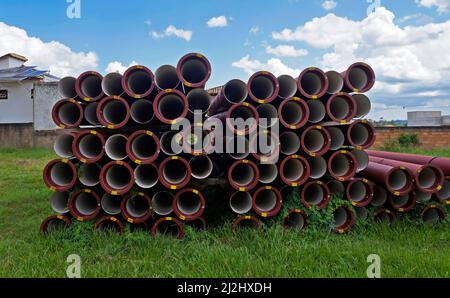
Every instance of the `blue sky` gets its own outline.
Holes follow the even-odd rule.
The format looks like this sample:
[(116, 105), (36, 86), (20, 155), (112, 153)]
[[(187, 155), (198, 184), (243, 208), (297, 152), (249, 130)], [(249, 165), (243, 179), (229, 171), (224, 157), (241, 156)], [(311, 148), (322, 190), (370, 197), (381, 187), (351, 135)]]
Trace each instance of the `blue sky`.
[[(10, 38), (0, 37), (0, 54), (6, 51), (18, 51), (30, 58), (30, 63), (52, 70), (56, 75), (74, 74), (91, 67), (103, 73), (114, 68), (123, 68), (134, 62), (146, 65), (154, 70), (161, 64), (175, 64), (184, 53), (194, 51), (203, 53), (212, 61), (213, 75), (208, 85), (212, 87), (235, 77), (247, 79), (252, 71), (265, 68), (276, 73), (287, 72), (293, 75), (299, 70), (312, 65), (328, 69), (335, 68), (340, 71), (355, 59), (374, 63), (380, 82), (372, 93), (377, 111), (372, 118), (379, 118), (386, 114), (385, 118), (404, 118), (405, 114), (401, 106), (438, 106), (450, 113), (445, 106), (450, 104), (450, 83), (445, 84), (444, 73), (450, 70), (450, 53), (445, 53), (450, 45), (450, 0), (411, 0), (395, 1), (381, 0), (381, 9), (371, 10), (372, 16), (367, 15), (368, 8), (374, 4), (364, 0), (279, 0), (275, 1), (253, 0), (228, 1), (210, 0), (177, 1), (135, 0), (131, 1), (109, 0), (81, 0), (81, 19), (69, 19), (65, 11), (70, 4), (63, 0), (38, 1), (26, 0), (1, 0), (0, 5), (0, 33)], [(442, 69), (435, 66), (436, 62), (427, 57), (423, 57), (423, 51), (428, 49), (430, 44), (438, 44), (445, 40), (449, 46), (429, 54), (440, 57), (437, 61), (443, 65)], [(206, 22), (215, 17), (219, 27), (210, 27)], [(430, 23), (439, 25), (438, 33), (431, 29)], [(390, 36), (390, 32), (397, 32), (398, 40)], [(16, 32), (12, 27), (21, 28), (24, 32)], [(32, 37), (38, 38), (41, 43), (36, 44)], [(403, 114), (399, 117), (398, 107)]]

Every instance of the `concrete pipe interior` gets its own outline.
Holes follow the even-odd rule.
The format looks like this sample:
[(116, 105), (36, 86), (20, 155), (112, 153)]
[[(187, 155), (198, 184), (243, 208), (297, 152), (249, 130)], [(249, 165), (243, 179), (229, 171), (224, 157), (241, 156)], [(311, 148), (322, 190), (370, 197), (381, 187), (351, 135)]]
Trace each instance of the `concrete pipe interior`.
[(276, 180), (276, 179), (278, 175), (278, 169), (276, 165), (277, 164), (259, 164), (258, 167), (260, 174), (259, 180), (260, 182), (265, 184), (269, 184)]
[(248, 164), (243, 163), (239, 163), (233, 170), (231, 176), (233, 180), (237, 185), (241, 186), (245, 186), (251, 184), (255, 178), (256, 175), (253, 168)]
[(104, 212), (105, 212), (110, 215), (116, 215), (121, 213), (121, 206), (122, 196), (115, 196), (107, 193), (102, 196), (101, 202), (101, 206)]
[(151, 205), (150, 204), (144, 196), (140, 196), (136, 195), (127, 200), (125, 206), (127, 212), (131, 217), (138, 218), (144, 217), (149, 211), (151, 209)]
[(105, 143), (105, 151), (108, 157), (112, 159), (113, 160), (122, 160), (126, 158), (127, 156), (126, 148), (127, 138), (123, 135), (117, 134), (110, 137), (109, 137)]
[(252, 209), (252, 198), (250, 194), (251, 193), (245, 192), (240, 191), (233, 194), (230, 199), (230, 206), (233, 211), (234, 212), (238, 214), (244, 214), (248, 212)]
[(285, 164), (283, 169), (283, 173), (286, 179), (293, 182), (298, 181), (303, 177), (304, 173), (304, 167), (303, 162), (297, 159), (289, 159)]
[(61, 187), (69, 185), (73, 179), (74, 174), (71, 167), (67, 164), (62, 162), (58, 162), (51, 167), (50, 172), (50, 177), (52, 182), (58, 186), (62, 186)]
[(134, 172), (135, 176), (135, 181), (138, 186), (144, 189), (148, 189), (154, 187), (158, 182), (159, 176), (157, 168), (155, 166), (148, 164), (142, 164), (137, 166)]
[(81, 183), (86, 186), (88, 187), (92, 187), (97, 185), (100, 181), (100, 176), (101, 168), (98, 164), (94, 163), (85, 163), (80, 166), (78, 170), (78, 177)]
[(328, 130), (329, 134), (330, 132), (331, 142), (330, 149), (333, 150), (338, 150), (344, 146), (345, 140), (345, 136), (341, 129), (340, 129), (336, 127), (332, 127), (328, 128)]
[(329, 86), (327, 92), (327, 93), (331, 94), (335, 94), (340, 92), (343, 88), (344, 84), (343, 76), (342, 78), (341, 74), (335, 71), (330, 71), (326, 73), (327, 79), (328, 77)]
[(182, 116), (185, 108), (185, 103), (182, 98), (178, 95), (169, 93), (161, 97), (158, 103), (158, 109), (161, 115), (166, 119), (173, 120), (177, 119)]
[(211, 160), (208, 156), (204, 155), (198, 155), (200, 156), (195, 156), (190, 159), (189, 163), (191, 167), (192, 176), (197, 179), (204, 179), (210, 176), (213, 170), (213, 164)]
[(193, 215), (199, 212), (202, 206), (202, 203), (200, 198), (199, 195), (189, 191), (190, 192), (183, 192), (178, 198), (177, 203), (176, 201), (177, 207), (177, 208), (183, 215), (187, 215), (188, 216)]
[(288, 75), (282, 75), (278, 77), (279, 85), (279, 97), (280, 97), (284, 99), (293, 97), (297, 92), (298, 89), (297, 84), (294, 78)]
[(103, 144), (101, 140), (97, 135), (92, 134), (88, 134), (83, 136), (82, 136), (78, 144), (78, 149), (82, 156), (88, 159), (98, 157), (102, 152), (103, 148)]
[(132, 93), (137, 94), (145, 94), (151, 88), (153, 80), (152, 76), (146, 71), (142, 69), (135, 69), (129, 73), (126, 82), (128, 88)]
[(131, 150), (136, 157), (141, 160), (145, 160), (154, 157), (152, 156), (156, 153), (158, 146), (158, 145), (153, 137), (146, 134), (141, 134), (132, 140), (131, 146)]
[(103, 108), (103, 116), (107, 123), (115, 124), (116, 125), (122, 123), (126, 118), (128, 112), (126, 107), (121, 101), (115, 100), (113, 100), (106, 103)]
[(122, 95), (123, 91), (121, 83), (122, 79), (122, 75), (120, 73), (116, 72), (112, 72), (112, 73), (107, 74), (103, 79), (101, 84), (103, 92), (108, 96), (118, 96)]
[(63, 158), (69, 159), (73, 157), (72, 146), (72, 145), (74, 138), (72, 135), (68, 134), (63, 134), (65, 135), (60, 135), (56, 137), (53, 148), (54, 148), (55, 153), (59, 156)]
[(325, 193), (323, 189), (320, 185), (313, 183), (315, 184), (309, 184), (306, 188), (304, 192), (304, 198), (306, 202), (310, 205), (318, 206), (324, 199), (325, 195)]
[(69, 211), (68, 206), (68, 201), (70, 196), (69, 192), (54, 192), (51, 196), (50, 200), (50, 204), (53, 211), (57, 213), (62, 214), (66, 213)]
[(95, 98), (97, 97), (103, 92), (101, 84), (102, 84), (102, 78), (99, 77), (95, 75), (91, 75), (82, 79), (81, 84), (81, 90), (83, 94), (90, 98)]
[(224, 87), (224, 94), (226, 99), (230, 102), (234, 104), (240, 103), (244, 101), (247, 98), (248, 94), (247, 87), (245, 83), (243, 81), (235, 79), (228, 82)]
[(75, 199), (75, 208), (77, 212), (84, 216), (89, 216), (93, 215), (96, 211), (98, 206), (98, 203), (96, 199), (92, 193), (89, 193), (83, 192), (79, 194), (78, 194), (76, 198)]
[(154, 117), (153, 106), (152, 102), (148, 100), (139, 100), (134, 102), (131, 106), (130, 113), (131, 117), (136, 123), (141, 124), (148, 124), (153, 118)]
[(153, 211), (157, 214), (162, 216), (169, 215), (173, 210), (173, 206), (172, 208), (174, 196), (169, 192), (165, 191), (162, 191), (155, 194), (152, 199), (152, 203)]
[(155, 83), (158, 88), (162, 90), (170, 89), (174, 89), (178, 86), (180, 82), (177, 73), (177, 71), (175, 67), (171, 65), (163, 65), (158, 68), (155, 73)]
[(315, 124), (320, 122), (325, 118), (326, 114), (326, 110), (325, 106), (321, 101), (317, 100), (308, 100), (307, 103), (310, 113), (308, 121)]
[(276, 88), (275, 84), (271, 78), (267, 76), (261, 75), (256, 77), (250, 82), (250, 88), (253, 95), (257, 98), (261, 100), (264, 100), (270, 98), (274, 93)]
[(187, 173), (187, 169), (185, 164), (179, 160), (175, 159), (173, 159), (168, 161), (163, 170), (163, 178), (171, 184), (177, 184), (181, 183), (185, 178), (186, 180)]
[(107, 170), (106, 175), (106, 183), (111, 187), (114, 189), (118, 190), (126, 188), (130, 183), (132, 178), (127, 168), (121, 165), (113, 165)]
[(262, 212), (268, 212), (272, 211), (276, 207), (278, 199), (277, 195), (276, 194), (273, 190), (268, 189), (264, 189), (256, 196), (255, 201), (255, 205), (258, 210)]
[(308, 160), (310, 167), (310, 177), (313, 179), (319, 179), (323, 177), (326, 173), (327, 169), (327, 164), (326, 160), (322, 157), (317, 156), (319, 157), (312, 157), (308, 159)]
[(300, 139), (297, 134), (291, 131), (283, 132), (280, 136), (280, 145), (281, 143), (280, 152), (288, 156), (296, 154), (300, 149), (301, 148)]

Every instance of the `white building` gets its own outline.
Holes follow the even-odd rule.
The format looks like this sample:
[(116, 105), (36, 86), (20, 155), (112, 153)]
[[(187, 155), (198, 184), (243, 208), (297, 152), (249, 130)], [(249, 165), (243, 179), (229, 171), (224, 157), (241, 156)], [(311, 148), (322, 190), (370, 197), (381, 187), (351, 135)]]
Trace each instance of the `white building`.
[(11, 53), (0, 56), (0, 124), (34, 123), (34, 83), (58, 81), (58, 78), (50, 75), (48, 71), (37, 70), (35, 66), (26, 66), (27, 58), (17, 54)]

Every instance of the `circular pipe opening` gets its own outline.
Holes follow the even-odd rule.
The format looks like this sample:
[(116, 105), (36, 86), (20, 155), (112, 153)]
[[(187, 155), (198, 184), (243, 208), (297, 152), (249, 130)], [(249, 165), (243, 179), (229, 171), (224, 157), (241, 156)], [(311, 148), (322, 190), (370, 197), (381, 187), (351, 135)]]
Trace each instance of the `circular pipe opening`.
[[(259, 213), (270, 213), (274, 212), (279, 213), (275, 210), (279, 210), (279, 207), (281, 207), (279, 195), (273, 190), (275, 189), (268, 189), (264, 188), (256, 193), (255, 192), (254, 199), (254, 206), (255, 210)], [(273, 216), (273, 214), (270, 215)]]
[(95, 226), (95, 230), (100, 232), (113, 233), (123, 233), (124, 228), (122, 223), (116, 219), (114, 218), (108, 217), (104, 217), (102, 218), (96, 222)]
[(81, 158), (87, 159), (89, 160), (96, 159), (96, 160), (100, 159), (103, 154), (104, 146), (104, 141), (100, 138), (98, 134), (87, 133), (87, 134), (82, 135), (78, 138), (76, 144), (78, 149), (74, 151), (79, 153)]
[(321, 101), (317, 100), (308, 100), (307, 103), (310, 112), (308, 120), (311, 123), (316, 124), (320, 122), (325, 118), (326, 114), (326, 108), (324, 104)]
[(277, 164), (267, 164), (261, 163), (257, 165), (260, 173), (259, 180), (259, 181), (264, 184), (269, 184), (275, 181), (278, 175), (278, 169), (276, 165)]
[(67, 217), (59, 215), (59, 216), (55, 215), (47, 218), (41, 223), (40, 230), (41, 232), (46, 234), (49, 233), (58, 232), (70, 227), (71, 223), (71, 222)]
[(118, 100), (111, 100), (113, 99), (105, 101), (104, 105), (99, 105), (98, 108), (102, 107), (102, 116), (107, 126), (110, 124), (117, 126), (122, 125), (126, 123), (129, 116), (129, 108), (128, 104), (124, 101)]
[(328, 79), (326, 75), (320, 69), (316, 68), (308, 68), (303, 71), (300, 75), (298, 79), (298, 88), (302, 95), (308, 98), (316, 97), (320, 97), (324, 95), (328, 89)]
[(115, 196), (107, 193), (102, 196), (101, 202), (101, 206), (104, 212), (110, 215), (117, 215), (121, 213), (121, 203), (124, 197), (120, 196)]
[(135, 195), (126, 200), (124, 208), (125, 213), (127, 216), (125, 217), (130, 217), (134, 219), (138, 219), (145, 220), (151, 215), (151, 201), (147, 198), (149, 197), (139, 195)]
[(238, 163), (231, 173), (231, 175), (233, 182), (234, 182), (240, 186), (245, 186), (250, 184), (255, 178), (255, 173), (253, 169), (250, 165), (242, 163)]
[(427, 189), (433, 188), (438, 182), (438, 175), (437, 170), (436, 172), (434, 168), (428, 167), (424, 167), (423, 169), (418, 176), (418, 182), (422, 188)]
[(290, 128), (299, 128), (304, 126), (308, 120), (309, 116), (309, 112), (307, 104), (303, 101), (298, 99), (294, 99), (290, 100), (286, 100), (282, 102), (279, 108), (279, 117), (281, 122), (285, 127)]
[(78, 96), (86, 101), (86, 97), (89, 100), (97, 100), (104, 96), (102, 88), (102, 81), (103, 77), (97, 72), (88, 71), (80, 75), (77, 80), (76, 84), (76, 88)]
[(155, 223), (153, 228), (152, 231), (153, 235), (156, 236), (156, 234), (161, 234), (180, 239), (183, 237), (184, 233), (183, 229), (181, 225), (178, 221), (173, 218), (170, 219), (162, 218)]
[(58, 162), (54, 164), (53, 164), (50, 169), (50, 178), (51, 182), (57, 186), (63, 187), (71, 185), (73, 180), (76, 175), (76, 173), (74, 173), (73, 168), (67, 163), (62, 162)]
[(115, 164), (106, 170), (106, 182), (112, 189), (121, 190), (126, 188), (131, 184), (133, 183), (133, 178), (129, 171), (125, 166), (117, 164)]
[(158, 170), (155, 165), (151, 164), (142, 164), (140, 165), (139, 165), (135, 168), (134, 173), (136, 185), (144, 189), (149, 189), (153, 187), (158, 183), (159, 177)]
[(306, 184), (302, 191), (302, 198), (304, 202), (306, 202), (307, 207), (312, 206), (317, 206), (323, 207), (320, 205), (322, 205), (326, 202), (327, 198), (327, 194), (323, 186), (314, 182)]
[(259, 229), (261, 224), (259, 220), (252, 216), (242, 216), (237, 219), (234, 224), (235, 229), (245, 229), (243, 230), (252, 229)]
[(211, 174), (213, 170), (213, 164), (211, 160), (208, 156), (204, 155), (198, 155), (200, 156), (195, 156), (190, 159), (189, 164), (191, 168), (191, 176), (197, 179), (204, 179), (208, 178)]
[(229, 204), (233, 212), (234, 212), (238, 214), (244, 214), (248, 212), (252, 209), (252, 197), (249, 192), (238, 191), (231, 195)]
[(162, 173), (163, 173), (163, 177), (169, 184), (176, 185), (182, 183), (186, 178), (188, 174), (188, 171), (186, 166), (183, 162), (178, 159), (171, 159), (164, 165)]
[(85, 119), (89, 124), (94, 126), (99, 125), (101, 124), (98, 119), (97, 114), (97, 108), (99, 103), (97, 102), (93, 102), (86, 105), (84, 111), (84, 117)]
[(181, 58), (177, 66), (177, 71), (179, 79), (187, 85), (192, 85), (189, 87), (195, 88), (204, 85), (209, 78), (211, 73), (211, 67), (209, 61), (203, 55), (194, 53), (190, 53)]
[(438, 223), (440, 221), (445, 218), (445, 214), (444, 214), (443, 210), (438, 207), (428, 207), (423, 211), (421, 216), (424, 223), (430, 225), (434, 225)]
[(247, 98), (248, 94), (247, 87), (246, 83), (238, 79), (234, 79), (229, 81), (228, 81), (223, 88), (223, 93), (227, 101), (232, 104), (236, 104), (241, 103)]
[(182, 216), (189, 217), (194, 217), (192, 216), (198, 217), (202, 215), (200, 213), (204, 207), (204, 201), (197, 191), (197, 194), (191, 190), (185, 190), (177, 194), (175, 198), (175, 206), (174, 210), (179, 212)]
[(188, 221), (185, 223), (186, 225), (191, 227), (192, 228), (196, 231), (202, 231), (206, 230), (206, 221), (201, 217), (194, 220)]
[(369, 194), (368, 195), (366, 184), (361, 181), (353, 181), (353, 182), (349, 184), (348, 190), (349, 200), (358, 203), (362, 202), (368, 198)]
[(74, 157), (74, 155), (72, 149), (72, 145), (74, 138), (75, 137), (71, 134), (63, 134), (65, 135), (60, 135), (56, 137), (53, 148), (54, 148), (54, 152), (59, 156), (63, 158), (70, 159)]
[(345, 207), (340, 207), (333, 212), (334, 225), (335, 229), (342, 229), (346, 230), (350, 228), (353, 224), (354, 219), (352, 211)]
[(176, 68), (174, 66), (170, 65), (162, 65), (156, 70), (155, 75), (155, 83), (156, 85), (160, 90), (173, 89), (177, 88), (180, 83), (180, 81), (178, 77)]
[(322, 178), (326, 173), (327, 169), (327, 165), (326, 160), (322, 157), (318, 156), (316, 157), (312, 157), (308, 158), (308, 162), (310, 166), (310, 176), (311, 178), (316, 180)]
[(154, 195), (152, 199), (152, 203), (153, 211), (157, 214), (163, 216), (169, 215), (169, 214), (173, 212), (173, 203), (174, 197), (170, 192), (164, 191), (160, 191)]
[(369, 98), (366, 95), (362, 94), (353, 94), (352, 96), (355, 101), (356, 105), (356, 113), (355, 117), (359, 118), (363, 118), (369, 114), (371, 110), (371, 102)]
[(328, 127), (327, 129), (330, 135), (331, 139), (330, 150), (336, 151), (343, 147), (345, 143), (345, 136), (341, 129), (340, 129), (336, 127)]
[(449, 199), (450, 197), (450, 179), (447, 178), (444, 182), (442, 189), (437, 193), (437, 196), (440, 201), (444, 201)]
[(60, 94), (65, 98), (76, 98), (77, 96), (76, 90), (75, 88), (76, 82), (76, 78), (69, 76), (67, 76), (63, 78), (58, 82), (58, 89)]
[(73, 211), (78, 215), (80, 215), (84, 217), (90, 217), (95, 216), (98, 212), (98, 203), (99, 203), (96, 197), (92, 193), (84, 192), (80, 192), (74, 196), (73, 201), (73, 206), (74, 210)]
[(59, 125), (59, 124), (63, 124), (65, 126), (69, 128), (79, 126), (83, 118), (83, 111), (79, 103), (73, 101), (67, 100), (69, 101), (58, 102), (54, 107), (56, 115), (55, 123)]
[(134, 102), (131, 106), (130, 113), (130, 115), (133, 120), (134, 121), (139, 124), (148, 124), (153, 119), (154, 115), (153, 108), (153, 104), (151, 101), (147, 100), (139, 100)]
[(373, 185), (373, 196), (372, 200), (371, 205), (375, 207), (379, 207), (383, 206), (386, 202), (388, 198), (388, 194), (385, 188), (381, 187), (377, 185)]
[(342, 182), (341, 182), (337, 180), (332, 180), (327, 183), (327, 188), (328, 186), (331, 195), (339, 196), (345, 193), (345, 187)]
[(301, 144), (304, 150), (308, 153), (313, 153), (317, 155), (321, 155), (325, 153), (329, 150), (330, 146), (330, 137), (327, 130), (313, 127), (310, 127), (302, 133), (301, 140)]
[(306, 225), (306, 217), (303, 213), (297, 212), (293, 212), (283, 219), (283, 227), (286, 228), (290, 229), (301, 230), (305, 229)]
[(201, 111), (200, 114), (205, 114), (209, 109), (212, 102), (212, 98), (206, 90), (198, 88), (199, 89), (194, 89), (189, 92), (187, 96), (188, 106), (189, 112), (193, 113), (196, 111)]
[(180, 154), (183, 150), (183, 146), (182, 145), (183, 141), (183, 137), (181, 133), (177, 131), (169, 131), (164, 133), (163, 133), (160, 139), (160, 148), (163, 153), (170, 156), (176, 155)]
[(336, 179), (340, 179), (347, 180), (351, 178), (355, 175), (356, 171), (356, 160), (354, 156), (350, 153), (346, 151), (338, 151), (331, 155), (328, 161), (328, 170), (331, 176)]
[(344, 84), (344, 80), (340, 73), (339, 73), (335, 71), (329, 71), (325, 73), (328, 79), (329, 84), (327, 92), (329, 94), (336, 94), (342, 91)]
[(273, 126), (277, 123), (278, 119), (278, 112), (274, 105), (270, 104), (262, 104), (257, 107), (258, 116), (259, 120), (259, 126), (263, 128), (269, 128)]
[(403, 170), (398, 169), (394, 169), (394, 171), (390, 172), (387, 179), (388, 179), (388, 183), (393, 190), (398, 191), (402, 190), (408, 185), (408, 181), (410, 181), (409, 177), (408, 177), (406, 172)]
[(154, 81), (152, 72), (148, 68), (141, 66), (131, 66), (125, 73), (123, 77), (122, 83), (123, 87), (127, 94), (133, 97), (137, 95), (144, 97), (148, 95), (153, 91), (154, 85)]
[(50, 199), (50, 203), (51, 207), (56, 213), (63, 214), (69, 212), (68, 203), (70, 195), (70, 193), (68, 192), (54, 192), (51, 197)]
[(185, 118), (187, 114), (188, 110), (188, 103), (186, 97), (180, 92), (176, 90), (169, 91), (164, 91), (160, 92), (153, 103), (153, 108), (159, 120), (167, 124), (171, 124), (178, 119)]
[(301, 180), (305, 175), (304, 164), (301, 160), (297, 159), (289, 159), (284, 165), (283, 169), (282, 167), (282, 172), (284, 176), (288, 181), (293, 182)]
[(364, 220), (368, 218), (368, 212), (367, 208), (360, 206), (355, 206), (354, 208), (357, 218), (360, 219)]
[(253, 137), (250, 141), (250, 145), (253, 155), (256, 159), (268, 164), (275, 164), (278, 160), (280, 149), (280, 141), (276, 135), (267, 131), (259, 133)]
[(357, 173), (358, 173), (366, 169), (369, 163), (369, 156), (366, 151), (362, 150), (358, 150), (356, 149), (351, 151), (352, 155), (355, 157), (357, 165)]
[(159, 141), (155, 135), (151, 133), (150, 135), (147, 131), (138, 131), (129, 137), (127, 147), (128, 154), (131, 158), (150, 163), (156, 159), (159, 154)]
[(430, 201), (432, 197), (432, 193), (428, 193), (419, 191), (420, 190), (415, 190), (414, 193), (416, 201), (422, 203), (426, 203)]
[(115, 134), (117, 135), (113, 135), (108, 138), (105, 144), (105, 151), (108, 157), (113, 160), (123, 160), (128, 156), (126, 150), (126, 144), (128, 140), (129, 139), (125, 136), (120, 134)]
[(122, 80), (122, 75), (117, 72), (113, 72), (108, 74), (102, 79), (101, 86), (104, 93), (108, 96), (120, 96), (122, 95), (124, 91), (121, 84)]
[(228, 110), (227, 117), (227, 125), (232, 131), (236, 133), (240, 132), (244, 132), (247, 134), (255, 130), (259, 122), (259, 119), (257, 109), (250, 105), (238, 104), (233, 106)]
[(345, 74), (345, 81), (348, 89), (354, 92), (358, 92), (363, 93), (369, 91), (373, 86), (375, 82), (375, 75), (373, 69), (368, 65), (364, 63), (358, 62), (350, 66)]
[(346, 93), (342, 95), (333, 95), (327, 102), (327, 112), (330, 118), (334, 121), (348, 121), (354, 118), (356, 110), (356, 104), (352, 97)]
[(294, 97), (298, 90), (297, 84), (294, 78), (288, 75), (282, 75), (278, 77), (279, 87), (279, 97), (283, 99)]
[(286, 131), (280, 135), (280, 143), (281, 145), (280, 150), (282, 154), (287, 155), (292, 155), (297, 154), (301, 147), (300, 140), (300, 139), (296, 133), (291, 131)]
[(98, 164), (94, 163), (85, 163), (80, 166), (78, 170), (78, 177), (80, 182), (84, 185), (88, 187), (92, 187), (97, 185), (100, 181), (100, 176), (101, 168)]
[(237, 160), (241, 160), (247, 158), (250, 153), (250, 147), (248, 139), (244, 136), (236, 136), (229, 140), (229, 142), (225, 142), (227, 143), (227, 152), (233, 159)]
[(381, 210), (379, 210), (375, 215), (375, 219), (380, 222), (386, 223), (390, 223), (394, 221), (395, 217), (395, 215), (391, 212), (389, 210), (383, 209)]
[(250, 79), (248, 85), (250, 89), (249, 95), (250, 94), (252, 98), (256, 99), (256, 101), (261, 100), (265, 101), (273, 97), (276, 91), (277, 91), (277, 87), (275, 81), (270, 76), (259, 74)]

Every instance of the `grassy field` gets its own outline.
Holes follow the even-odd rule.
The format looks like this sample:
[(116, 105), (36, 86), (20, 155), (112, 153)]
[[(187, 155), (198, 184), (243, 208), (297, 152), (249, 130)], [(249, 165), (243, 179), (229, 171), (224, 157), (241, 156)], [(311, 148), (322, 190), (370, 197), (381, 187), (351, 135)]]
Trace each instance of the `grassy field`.
[[(71, 231), (44, 236), (39, 234), (38, 228), (43, 218), (52, 213), (48, 201), (51, 192), (44, 186), (41, 175), (44, 164), (55, 156), (47, 150), (0, 150), (0, 277), (65, 277), (67, 264), (66, 259), (69, 254), (77, 254), (81, 257), (83, 277), (366, 277), (367, 259), (368, 254), (378, 254), (381, 258), (381, 273), (383, 277), (450, 277), (450, 238), (449, 227), (443, 224), (433, 227), (427, 227), (406, 221), (398, 221), (392, 225), (379, 224), (368, 227), (356, 227), (347, 235), (339, 235), (322, 231), (311, 230), (303, 232), (284, 232), (275, 228), (259, 231), (234, 232), (227, 226), (202, 233), (191, 233), (182, 242), (162, 237), (155, 240), (143, 232), (127, 233), (122, 236), (93, 233), (91, 224), (78, 225)], [(439, 155), (450, 156), (450, 149), (437, 151)]]

